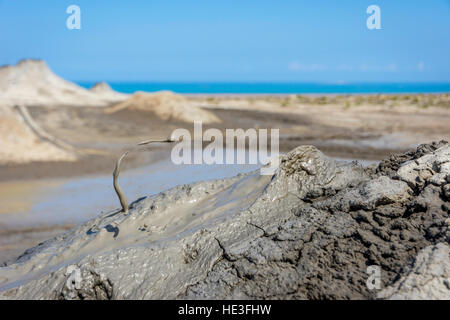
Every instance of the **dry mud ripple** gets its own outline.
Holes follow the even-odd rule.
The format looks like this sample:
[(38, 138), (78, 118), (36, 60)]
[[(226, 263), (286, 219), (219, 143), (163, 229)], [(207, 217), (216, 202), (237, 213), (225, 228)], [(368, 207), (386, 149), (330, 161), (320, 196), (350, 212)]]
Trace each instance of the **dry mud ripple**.
[[(419, 146), (416, 150), (392, 157), (375, 166), (364, 168), (357, 163), (342, 163), (329, 159), (313, 146), (301, 146), (282, 157), (277, 173), (273, 177), (262, 176), (257, 172), (232, 178), (182, 186), (133, 203), (128, 216), (118, 212), (101, 215), (83, 225), (28, 251), (14, 263), (0, 269), (0, 299), (173, 299), (177, 298), (198, 299), (374, 299), (378, 298), (407, 299), (450, 299), (449, 201), (450, 197), (450, 144), (442, 142)], [(374, 265), (380, 267), (381, 287), (369, 291), (367, 267)]]

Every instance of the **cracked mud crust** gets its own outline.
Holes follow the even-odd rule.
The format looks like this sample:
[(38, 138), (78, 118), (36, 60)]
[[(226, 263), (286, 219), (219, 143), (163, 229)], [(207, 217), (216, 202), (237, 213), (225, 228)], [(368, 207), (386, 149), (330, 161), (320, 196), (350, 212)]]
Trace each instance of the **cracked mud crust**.
[[(204, 182), (178, 187), (133, 203), (127, 216), (118, 211), (101, 215), (83, 225), (28, 251), (14, 263), (0, 269), (0, 298), (9, 299), (235, 299), (365, 299), (387, 298), (398, 299), (450, 299), (449, 276), (449, 234), (450, 145), (442, 141), (419, 147), (402, 155), (393, 156), (376, 166), (365, 168), (358, 164), (337, 162), (326, 157), (313, 146), (300, 146), (281, 158), (279, 170), (273, 177), (261, 176), (256, 172), (227, 179)], [(374, 265), (381, 269), (381, 286), (379, 290), (369, 290), (366, 284), (369, 276), (367, 268)]]

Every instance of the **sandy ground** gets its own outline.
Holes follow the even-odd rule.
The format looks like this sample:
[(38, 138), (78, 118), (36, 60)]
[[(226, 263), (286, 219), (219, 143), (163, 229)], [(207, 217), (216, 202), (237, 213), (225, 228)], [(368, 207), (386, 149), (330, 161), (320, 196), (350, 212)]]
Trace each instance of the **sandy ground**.
[[(190, 103), (207, 111), (222, 122), (202, 126), (204, 130), (213, 127), (221, 130), (241, 128), (280, 129), (280, 151), (286, 152), (302, 144), (313, 144), (330, 156), (339, 158), (379, 160), (397, 152), (401, 152), (422, 143), (450, 138), (450, 118), (449, 95), (433, 96), (382, 96), (374, 100), (373, 96), (326, 97), (280, 96), (242, 96), (228, 95), (216, 96), (186, 96)], [(0, 165), (0, 180), (4, 189), (14, 193), (13, 184), (17, 181), (31, 181), (43, 178), (78, 177), (86, 175), (112, 172), (117, 157), (125, 150), (143, 140), (166, 138), (175, 128), (185, 128), (193, 132), (193, 124), (173, 119), (163, 120), (153, 113), (145, 110), (124, 108), (113, 113), (105, 111), (114, 105), (103, 107), (60, 106), (28, 106), (29, 114), (44, 131), (79, 150), (76, 161), (46, 161), (22, 163), (9, 163)], [(44, 230), (20, 231), (0, 230), (0, 262), (4, 262), (9, 257), (62, 231), (59, 227), (54, 230), (50, 227)], [(146, 152), (138, 152), (130, 156), (123, 169), (134, 168), (160, 160), (170, 147), (153, 146)], [(28, 241), (16, 241), (19, 234)], [(23, 206), (28, 205), (24, 199)]]
[[(306, 103), (297, 98), (278, 96), (263, 97), (243, 96), (212, 96), (208, 98), (201, 96), (189, 97), (192, 103), (209, 110), (223, 122), (204, 126), (204, 130), (212, 127), (224, 130), (228, 128), (276, 128), (280, 129), (280, 151), (288, 151), (301, 144), (313, 144), (329, 155), (334, 157), (379, 160), (392, 153), (404, 151), (421, 143), (450, 138), (450, 108), (443, 102), (427, 107), (405, 104), (393, 105), (389, 99), (381, 104), (362, 103), (358, 105), (348, 104), (355, 97), (347, 97), (338, 103), (328, 104)], [(153, 113), (134, 109), (126, 109), (110, 113), (99, 107), (60, 106), (56, 107), (29, 107), (29, 112), (34, 119), (46, 132), (79, 149), (87, 149), (94, 152), (84, 153), (77, 162), (34, 162), (23, 164), (8, 164), (0, 166), (0, 181), (47, 177), (76, 176), (86, 174), (111, 172), (116, 158), (122, 151), (143, 140), (166, 138), (175, 128), (186, 128), (192, 132), (194, 124), (175, 120), (162, 120)], [(139, 166), (157, 157), (158, 151), (133, 155), (128, 162), (132, 166)], [(289, 102), (286, 106), (286, 98)]]

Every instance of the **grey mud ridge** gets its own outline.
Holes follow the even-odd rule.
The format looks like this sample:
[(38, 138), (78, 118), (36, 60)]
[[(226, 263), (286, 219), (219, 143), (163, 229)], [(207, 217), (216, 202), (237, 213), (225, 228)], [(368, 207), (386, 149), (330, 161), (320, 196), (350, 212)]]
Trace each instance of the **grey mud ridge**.
[[(450, 145), (443, 141), (421, 146), (405, 154), (392, 156), (379, 164), (364, 168), (356, 162), (350, 163), (337, 162), (326, 157), (313, 146), (301, 146), (282, 157), (277, 173), (272, 176), (260, 176), (259, 171), (229, 179), (210, 181), (182, 186), (133, 202), (127, 215), (117, 211), (103, 214), (68, 232), (28, 250), (15, 262), (0, 269), (0, 299), (426, 299), (450, 299), (449, 201), (450, 197)], [(380, 269), (380, 287), (369, 289), (366, 284), (370, 275), (366, 272), (369, 265)]]

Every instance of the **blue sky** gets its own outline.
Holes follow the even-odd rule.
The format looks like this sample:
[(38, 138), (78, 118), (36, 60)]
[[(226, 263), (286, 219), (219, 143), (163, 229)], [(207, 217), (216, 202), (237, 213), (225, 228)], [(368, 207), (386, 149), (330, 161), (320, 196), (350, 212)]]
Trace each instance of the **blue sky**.
[[(43, 58), (57, 74), (74, 81), (238, 81), (353, 82), (450, 82), (450, 0), (372, 0), (258, 1), (206, 1), (78, 0), (0, 0), (0, 64), (14, 64), (22, 58)], [(66, 25), (66, 8), (73, 3), (81, 8), (81, 30), (67, 30)], [(367, 6), (377, 4), (381, 10), (381, 30), (368, 30), (366, 26)]]

